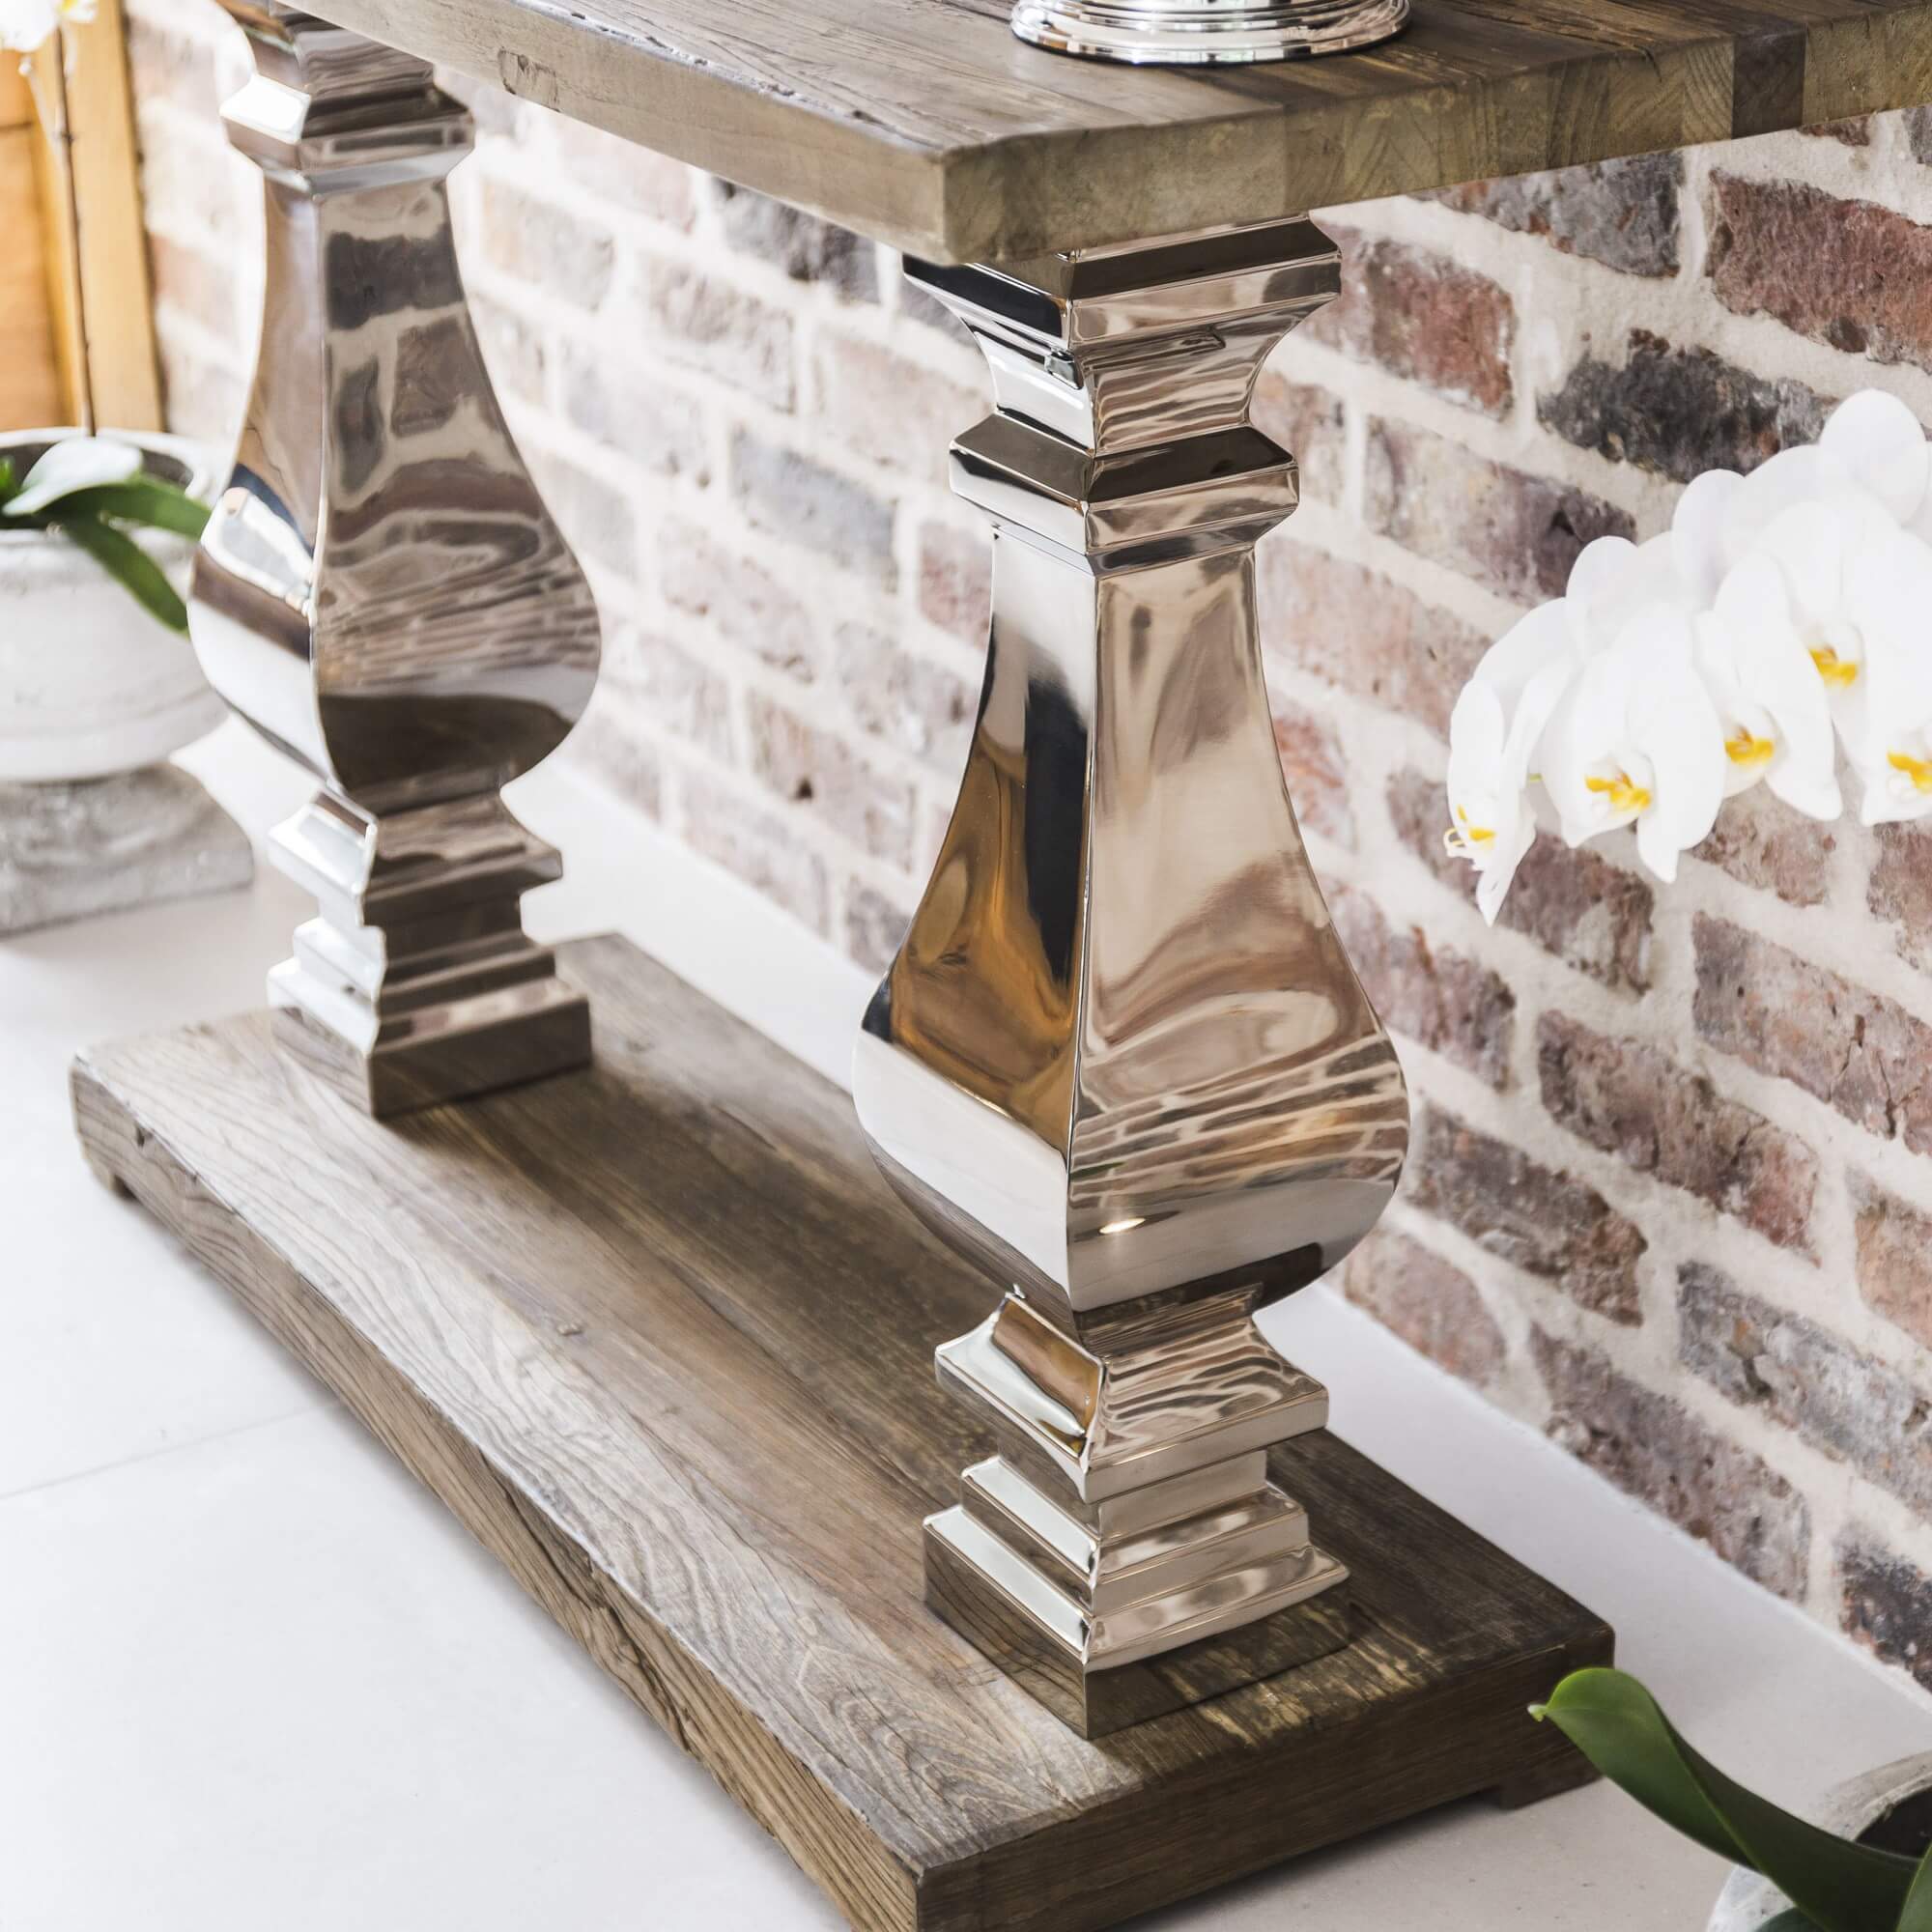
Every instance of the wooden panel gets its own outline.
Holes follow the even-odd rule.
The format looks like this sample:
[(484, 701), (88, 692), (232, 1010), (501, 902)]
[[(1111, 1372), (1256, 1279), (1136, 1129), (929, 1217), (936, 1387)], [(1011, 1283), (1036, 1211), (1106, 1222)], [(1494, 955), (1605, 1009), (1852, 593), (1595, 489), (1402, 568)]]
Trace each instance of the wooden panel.
[(992, 260), (1279, 216), (1315, 207), (1702, 142), (1932, 99), (1932, 10), (1919, 0), (1417, 0), (1410, 28), (1393, 43), (1352, 54), (1242, 70), (1143, 71), (1071, 60), (1020, 44), (1008, 30), (1006, 0), (319, 0), (332, 19), (939, 261)]
[(99, 0), (90, 25), (64, 29), (69, 53), (66, 82), (70, 170), (74, 200), (77, 256), (92, 419), (100, 426), (128, 430), (157, 430), (163, 427), (131, 101), (121, 0)]
[(1589, 1613), (1325, 1434), (1289, 1445), (1274, 1467), (1354, 1574), (1357, 1630), (1347, 1650), (1266, 1683), (1089, 1745), (1065, 1728), (923, 1607), (919, 1523), (985, 1445), (933, 1384), (931, 1348), (985, 1312), (991, 1288), (917, 1231), (875, 1173), (844, 1095), (619, 940), (565, 948), (562, 970), (593, 997), (601, 1057), (584, 1072), (378, 1125), (280, 1056), (262, 1014), (88, 1053), (74, 1069), (76, 1116), (90, 1160), (134, 1192), (439, 1494), (639, 1704), (717, 1776), (860, 1926), (959, 1932), (1082, 1932), (1450, 1799), (1486, 1790), (1523, 1800), (1577, 1780), (1582, 1762), (1522, 1708), (1573, 1665), (1608, 1659), (1610, 1634)]
[[(6, 98), (0, 93), (0, 234), (8, 238), (0, 252), (0, 430), (49, 426), (65, 420), (48, 300), (47, 265), (41, 239), (41, 208), (35, 161), (38, 134), (30, 125), (5, 123)], [(12, 65), (1, 55), (0, 71)]]

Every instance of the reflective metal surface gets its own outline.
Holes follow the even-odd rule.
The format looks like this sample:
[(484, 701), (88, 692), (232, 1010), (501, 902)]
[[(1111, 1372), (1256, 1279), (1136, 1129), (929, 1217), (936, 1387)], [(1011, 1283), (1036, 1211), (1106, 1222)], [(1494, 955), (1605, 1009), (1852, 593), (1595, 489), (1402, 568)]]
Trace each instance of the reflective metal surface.
[(1293, 462), (1247, 420), (1255, 378), (1275, 342), (1337, 291), (1336, 250), (1304, 221), (1002, 268), (908, 270), (959, 314), (986, 350), (997, 412), (954, 444), (953, 484), (995, 523), (994, 604), (985, 686), (958, 803), (925, 896), (867, 1016), (854, 1065), (858, 1111), (885, 1171), (922, 1218), (1010, 1292), (985, 1326), (939, 1350), (940, 1378), (993, 1427), (1000, 1457), (968, 1475), (962, 1504), (927, 1524), (928, 1592), (940, 1609), (1088, 1734), (1216, 1690), (1345, 1640), (1333, 1592), (1343, 1573), (1310, 1544), (1305, 1518), (1266, 1481), (1265, 1449), (1326, 1420), (1326, 1394), (1273, 1354), (1251, 1317), (1333, 1266), (1374, 1224), (1393, 1193), (1406, 1146), (1406, 1093), (1393, 1051), (1342, 950), (1303, 850), (1281, 776), (1259, 652), (1252, 547), (1295, 504)]
[(264, 735), (317, 775), (323, 792), (275, 836), (276, 862), (318, 895), (322, 915), (298, 932), (294, 957), (271, 976), (270, 993), (289, 1042), (378, 1114), (398, 1111), (580, 1065), (590, 1055), (587, 1007), (521, 928), (520, 895), (559, 873), (557, 855), (512, 819), (497, 794), (556, 747), (585, 707), (598, 671), (599, 625), (588, 586), (516, 453), (482, 363), (452, 244), (444, 179), (473, 145), (468, 111), (434, 88), (427, 66), (280, 4), (226, 2), (248, 30), (257, 75), (224, 110), (232, 140), (267, 177), (267, 286), (262, 348), (237, 462), (201, 545), (190, 612), (194, 641), (209, 681)]
[(1053, 51), (1129, 64), (1192, 65), (1276, 61), (1356, 49), (1386, 40), (1401, 30), (1409, 14), (1408, 0), (1018, 0), (1012, 15), (1013, 32), (1023, 40)]

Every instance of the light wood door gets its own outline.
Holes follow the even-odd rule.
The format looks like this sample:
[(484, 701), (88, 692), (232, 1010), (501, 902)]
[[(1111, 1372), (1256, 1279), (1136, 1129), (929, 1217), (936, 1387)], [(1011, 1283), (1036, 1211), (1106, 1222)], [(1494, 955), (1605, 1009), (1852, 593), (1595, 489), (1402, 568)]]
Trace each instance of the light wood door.
[(91, 23), (70, 26), (26, 63), (0, 54), (0, 232), (8, 241), (0, 255), (0, 429), (76, 423), (110, 429), (159, 429), (161, 407), (121, 0), (100, 0)]

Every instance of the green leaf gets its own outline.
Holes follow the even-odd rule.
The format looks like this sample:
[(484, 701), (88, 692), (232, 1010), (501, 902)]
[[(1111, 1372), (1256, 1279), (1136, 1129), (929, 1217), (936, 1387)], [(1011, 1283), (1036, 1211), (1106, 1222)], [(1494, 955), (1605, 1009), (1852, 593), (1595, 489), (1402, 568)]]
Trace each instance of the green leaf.
[(1918, 1866), (1897, 1923), (1896, 1932), (1932, 1932), (1932, 1849), (1928, 1851)]
[(95, 486), (69, 494), (49, 510), (63, 520), (78, 515), (142, 525), (199, 540), (213, 512), (176, 485), (152, 477), (141, 477), (118, 484)]
[(1624, 1671), (1591, 1668), (1568, 1676), (1537, 1714), (1554, 1721), (1603, 1774), (1670, 1825), (1719, 1856), (1755, 1868), (1777, 1887), (1821, 1932), (1893, 1932), (1918, 1869), (1914, 1861), (1847, 1841), (1798, 1819), (1734, 1782), (1702, 1759), (1678, 1736), (1643, 1685)]
[(188, 627), (185, 606), (159, 566), (125, 533), (96, 519), (67, 514), (64, 506), (62, 521), (55, 526), (119, 582), (158, 620), (177, 632), (185, 633)]
[(13, 463), (10, 458), (0, 456), (0, 506), (19, 493)]
[(1780, 1913), (1760, 1927), (1758, 1932), (1819, 1932), (1813, 1921), (1796, 1908), (1792, 1907)]

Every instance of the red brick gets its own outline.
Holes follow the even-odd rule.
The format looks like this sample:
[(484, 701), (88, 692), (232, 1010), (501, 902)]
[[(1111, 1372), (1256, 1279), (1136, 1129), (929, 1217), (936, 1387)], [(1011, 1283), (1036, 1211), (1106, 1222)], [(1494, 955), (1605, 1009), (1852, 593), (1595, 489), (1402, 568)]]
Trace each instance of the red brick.
[(724, 238), (733, 248), (775, 264), (794, 281), (829, 287), (849, 299), (875, 299), (877, 295), (876, 250), (870, 242), (766, 196), (720, 181), (714, 184), (719, 195)]
[(1718, 1269), (1692, 1263), (1679, 1270), (1680, 1360), (1735, 1403), (1767, 1414), (1825, 1455), (1853, 1466), (1861, 1477), (1895, 1495), (1920, 1516), (1932, 1516), (1932, 1400), (1899, 1373), (1860, 1352), (1820, 1325), (1745, 1293)]
[(704, 371), (780, 410), (790, 411), (795, 399), (794, 325), (788, 313), (716, 276), (678, 263), (659, 262), (649, 267), (645, 303), (656, 344), (668, 358)]
[(1355, 843), (1355, 826), (1347, 779), (1345, 753), (1334, 729), (1315, 713), (1286, 700), (1276, 700), (1272, 710), (1277, 751), (1298, 822), (1304, 828), (1351, 850)]
[(1907, 1671), (1922, 1686), (1932, 1691), (1932, 1577), (1885, 1545), (1870, 1531), (1856, 1527), (1838, 1543), (1841, 1624), (1848, 1634), (1883, 1661)]
[(1932, 1350), (1932, 1216), (1855, 1172), (1848, 1177), (1855, 1214), (1858, 1285), (1865, 1301), (1878, 1313), (1903, 1329), (1923, 1347)]
[(654, 727), (724, 763), (731, 763), (734, 755), (729, 688), (724, 679), (700, 664), (668, 638), (624, 626), (607, 639), (602, 680), (614, 692), (634, 701)]
[(1884, 824), (1876, 829), (1876, 857), (1868, 882), (1867, 906), (1874, 917), (1896, 924), (1895, 942), (1899, 954), (1917, 967), (1932, 970), (1932, 822)]
[(853, 717), (868, 732), (924, 759), (948, 777), (956, 778), (963, 766), (976, 708), (976, 691), (951, 670), (902, 647), (895, 638), (865, 625), (852, 623), (838, 627), (831, 658)]
[(1394, 241), (1369, 237), (1329, 224), (1329, 231), (1344, 249), (1343, 297), (1304, 325), (1305, 331), (1358, 360), (1373, 362), (1451, 400), (1493, 416), (1506, 415), (1514, 396), (1510, 361), (1515, 335), (1515, 311), (1510, 296), (1498, 283), (1441, 255)]
[(1796, 1601), (1804, 1595), (1810, 1539), (1809, 1512), (1804, 1498), (1761, 1459), (1716, 1433), (1673, 1399), (1647, 1389), (1621, 1374), (1601, 1355), (1534, 1330), (1531, 1347), (1552, 1402), (1549, 1435), (1621, 1489), (1666, 1516), (1749, 1577), (1779, 1595)]
[(876, 344), (838, 332), (821, 335), (818, 355), (818, 412), (839, 443), (887, 468), (939, 484), (945, 481), (952, 440), (984, 415), (989, 398), (981, 388), (970, 388)]
[(741, 429), (732, 440), (730, 458), (732, 494), (752, 525), (819, 554), (838, 565), (869, 577), (889, 590), (895, 585), (897, 573), (894, 548), (895, 505), (811, 458), (760, 438), (751, 430)]
[[(1496, 924), (1529, 937), (1566, 964), (1607, 986), (1642, 993), (1650, 985), (1654, 895), (1648, 883), (1585, 847), (1572, 848), (1548, 836), (1535, 843), (1520, 865)], [(1473, 900), (1473, 871), (1444, 849), (1442, 834), (1449, 820), (1443, 785), (1409, 768), (1394, 775), (1386, 789), (1387, 804), (1397, 834), (1440, 881), (1463, 898)]]
[(806, 606), (771, 573), (736, 551), (725, 550), (696, 526), (672, 522), (659, 531), (659, 570), (665, 597), (676, 608), (698, 617), (709, 617), (723, 639), (805, 684), (819, 674), (823, 652)]
[(967, 532), (951, 526), (928, 523), (920, 531), (920, 609), (924, 618), (980, 648), (987, 643), (991, 606), (991, 533)]
[(562, 411), (577, 427), (658, 475), (688, 475), (701, 487), (709, 481), (709, 445), (700, 405), (656, 378), (643, 379), (602, 353), (568, 340), (562, 344), (560, 381)]
[(1713, 175), (1709, 275), (1719, 301), (1737, 313), (1769, 315), (1804, 336), (1881, 363), (1907, 363), (1932, 369), (1932, 305), (1925, 297), (1932, 280), (1932, 230), (1888, 209), (1788, 182), (1759, 182), (1718, 171)]
[(1461, 211), (1482, 215), (1507, 229), (1541, 237), (1562, 252), (1587, 257), (1628, 273), (1653, 277), (1673, 275), (1679, 266), (1681, 155), (1667, 153), (1481, 182), (1444, 191), (1436, 198)]
[(1365, 514), (1369, 526), (1432, 561), (1457, 571), (1512, 599), (1525, 602), (1561, 595), (1577, 554), (1588, 542), (1605, 535), (1635, 536), (1631, 515), (1582, 490), (1477, 456), (1457, 442), (1408, 424), (1378, 419), (1369, 432)]
[(610, 292), (615, 269), (615, 245), (611, 233), (553, 204), (537, 200), (498, 179), (485, 182), (479, 224), (487, 253), (497, 269), (583, 309), (596, 310)]
[(1641, 1232), (1582, 1180), (1535, 1161), (1519, 1148), (1483, 1133), (1433, 1106), (1422, 1111), (1404, 1185), (1411, 1204), (1449, 1222), (1488, 1252), (1541, 1278), (1553, 1282), (1580, 1305), (1625, 1326), (1641, 1322), (1637, 1266), (1648, 1245)]
[(860, 849), (906, 869), (910, 866), (914, 799), (911, 785), (875, 770), (839, 738), (755, 693), (749, 701), (752, 768), (762, 781), (786, 802), (805, 808)]
[(1586, 354), (1573, 366), (1560, 388), (1538, 398), (1538, 421), (1566, 440), (1604, 456), (1684, 482), (1715, 467), (1747, 471), (1784, 447), (1816, 440), (1828, 410), (1827, 400), (1795, 379), (1760, 377), (1700, 347), (1679, 348), (1646, 330), (1632, 330), (1620, 365)]
[(1838, 837), (1831, 825), (1804, 816), (1761, 785), (1725, 802), (1712, 834), (1692, 851), (1694, 857), (1716, 866), (1745, 885), (1773, 892), (1787, 903), (1804, 907), (1825, 903)]
[(1506, 1361), (1506, 1341), (1474, 1284), (1462, 1270), (1406, 1236), (1384, 1229), (1372, 1235), (1350, 1254), (1343, 1271), (1342, 1286), (1347, 1298), (1369, 1311), (1410, 1347), (1463, 1379), (1480, 1387), (1493, 1382)]
[(1293, 665), (1405, 716), (1415, 718), (1446, 737), (1449, 717), (1458, 695), (1491, 640), (1459, 619), (1425, 602), (1388, 578), (1284, 536), (1264, 541), (1258, 554), (1264, 646)]
[(1700, 1037), (1769, 1074), (1792, 1081), (1863, 1128), (1885, 1138), (1900, 1137), (1915, 1152), (1932, 1151), (1932, 1029), (1885, 996), (1869, 992), (1729, 922), (1699, 913), (1694, 923), (1696, 985), (1692, 1016)]
[(779, 814), (749, 804), (727, 785), (688, 770), (680, 776), (681, 836), (694, 850), (740, 877), (815, 932), (829, 936), (829, 882), (825, 862), (797, 837), (797, 828)]
[(1605, 1152), (1736, 1217), (1778, 1245), (1808, 1251), (1808, 1231), (1818, 1177), (1817, 1157), (1801, 1142), (1748, 1108), (1719, 1096), (1709, 1080), (1680, 1067), (1658, 1048), (1634, 1039), (1603, 1037), (1561, 1013), (1546, 1012), (1537, 1026), (1538, 1066), (1544, 1106), (1560, 1124)]
[(1517, 999), (1505, 980), (1479, 961), (1446, 948), (1433, 947), (1420, 925), (1393, 925), (1366, 893), (1347, 888), (1328, 896), (1339, 936), (1381, 1018), (1392, 1030), (1441, 1055), (1498, 1089), (1507, 1086)]
[(1255, 425), (1296, 459), (1302, 499), (1339, 504), (1343, 491), (1347, 443), (1346, 424), (1342, 399), (1318, 385), (1290, 382), (1271, 365), (1264, 369), (1254, 395), (1252, 416)]

